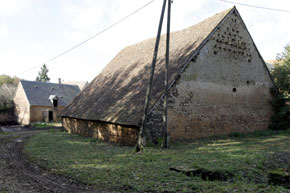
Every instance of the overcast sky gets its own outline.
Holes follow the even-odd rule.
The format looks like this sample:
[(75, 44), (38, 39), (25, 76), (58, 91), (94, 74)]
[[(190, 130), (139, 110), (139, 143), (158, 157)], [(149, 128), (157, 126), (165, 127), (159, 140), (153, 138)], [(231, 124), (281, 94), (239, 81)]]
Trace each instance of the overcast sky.
[[(6, 74), (34, 81), (41, 66), (27, 72), (23, 72), (45, 62), (104, 29), (152, 0), (0, 0), (0, 74)], [(156, 35), (163, 0), (155, 0), (154, 2), (130, 18), (65, 55), (47, 64), (51, 81), (55, 83), (59, 77), (64, 80), (91, 81), (120, 50), (127, 46)], [(274, 59), (278, 53), (282, 52), (285, 45), (290, 42), (290, 12), (273, 11), (236, 5), (261, 54), (265, 60)], [(217, 0), (174, 0), (172, 7), (172, 18), (171, 29), (174, 31), (191, 26), (216, 13), (234, 6), (235, 5)], [(277, 9), (290, 10), (290, 0), (231, 0), (235, 2)]]

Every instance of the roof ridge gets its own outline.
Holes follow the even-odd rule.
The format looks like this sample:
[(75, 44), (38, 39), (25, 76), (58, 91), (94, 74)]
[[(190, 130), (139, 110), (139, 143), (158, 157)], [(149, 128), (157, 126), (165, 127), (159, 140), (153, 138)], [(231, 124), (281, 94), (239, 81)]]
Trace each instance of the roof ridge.
[[(192, 60), (199, 52), (201, 48), (205, 45), (207, 41), (213, 34), (226, 18), (229, 15), (234, 11), (237, 10), (235, 5), (232, 8), (225, 10), (214, 15), (200, 22), (199, 23), (189, 27), (190, 28), (195, 26), (200, 25), (204, 22), (206, 22), (211, 19), (224, 12), (226, 13), (224, 17), (221, 20), (213, 29), (197, 48), (195, 50), (191, 57), (190, 57), (188, 61), (185, 62), (182, 68), (175, 77), (174, 79), (169, 85), (167, 89), (168, 90), (172, 87), (177, 80), (181, 73), (183, 73), (183, 72)], [(155, 109), (157, 104), (165, 97), (165, 92), (164, 90), (163, 94), (150, 109), (148, 114), (149, 114)], [(189, 28), (186, 28), (182, 30), (185, 30)]]
[[(224, 12), (228, 12), (225, 16), (230, 12), (233, 10), (236, 10), (236, 6), (233, 6), (233, 7), (222, 11), (218, 13), (216, 13), (216, 14), (204, 19), (201, 21), (193, 25), (186, 27), (185, 28), (170, 32), (170, 35), (176, 33), (183, 31), (196, 26), (211, 19)], [(143, 43), (151, 40), (155, 40), (157, 38), (153, 36), (154, 37), (150, 37), (146, 39), (133, 43), (132, 44), (127, 46), (122, 49), (121, 49), (119, 53), (128, 48), (138, 46), (136, 45), (141, 44)], [(162, 34), (161, 33), (161, 37), (165, 37), (166, 35), (166, 33)], [(118, 55), (117, 53), (116, 57)]]
[(78, 85), (68, 84), (64, 84), (60, 83), (62, 84), (58, 83), (46, 82), (35, 81), (27, 80), (20, 80), (20, 82), (28, 82), (38, 84), (47, 84), (58, 85), (73, 86), (77, 86), (78, 88)]
[[(139, 126), (143, 111), (143, 105), (147, 88), (147, 83), (149, 75), (148, 71), (151, 65), (155, 38), (153, 37), (126, 47), (120, 51), (94, 79), (86, 89), (79, 95), (73, 101), (63, 112), (65, 117), (72, 117), (82, 119), (103, 121), (117, 124), (130, 125), (134, 125)], [(210, 36), (217, 28), (226, 17), (230, 13), (236, 8), (233, 8), (225, 10), (187, 28), (180, 30), (171, 33), (169, 76), (169, 83), (174, 82), (178, 76), (185, 67), (192, 59)], [(155, 69), (154, 82), (150, 104), (150, 110), (164, 93), (163, 85), (164, 81), (164, 70), (163, 66), (164, 60), (165, 46), (164, 35), (162, 35), (159, 47), (159, 52)]]

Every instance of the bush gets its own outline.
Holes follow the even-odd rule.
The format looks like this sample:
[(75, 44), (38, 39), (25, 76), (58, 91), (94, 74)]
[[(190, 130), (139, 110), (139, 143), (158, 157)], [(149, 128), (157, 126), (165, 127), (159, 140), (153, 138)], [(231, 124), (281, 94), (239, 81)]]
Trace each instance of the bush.
[(270, 126), (270, 128), (275, 130), (280, 129), (286, 129), (290, 128), (290, 73), (290, 45), (286, 45), (284, 52), (282, 54), (278, 54), (277, 59), (277, 63), (276, 61), (275, 66), (271, 73), (275, 84), (275, 88), (272, 88), (271, 91), (275, 98), (271, 102), (272, 105), (274, 109), (275, 113), (272, 117), (272, 123)]
[(8, 98), (4, 95), (1, 95), (0, 93), (0, 111), (6, 111), (6, 110), (14, 108), (14, 105), (12, 100)]

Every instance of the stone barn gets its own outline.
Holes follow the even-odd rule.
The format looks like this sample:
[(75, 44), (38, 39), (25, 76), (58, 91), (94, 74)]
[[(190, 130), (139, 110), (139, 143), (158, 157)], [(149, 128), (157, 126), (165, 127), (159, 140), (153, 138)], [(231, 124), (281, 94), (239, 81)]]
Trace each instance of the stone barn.
[[(272, 97), (269, 90), (273, 83), (265, 63), (251, 37), (237, 9), (233, 7), (215, 15), (191, 27), (171, 33), (169, 76), (168, 130), (172, 140), (192, 139), (209, 136), (239, 132), (244, 133), (266, 129), (271, 120), (272, 109), (268, 102)], [(137, 135), (140, 127), (153, 52), (155, 41), (155, 37), (127, 47), (120, 52), (70, 105), (65, 108), (62, 119), (64, 128), (69, 132), (77, 133), (82, 135), (130, 145), (136, 144)], [(165, 34), (161, 39), (155, 72), (147, 124), (152, 138), (156, 139), (161, 136), (164, 90)]]
[(65, 108), (80, 92), (80, 88), (76, 85), (70, 85), (30, 81), (21, 80), (18, 85), (14, 99), (15, 106), (15, 110), (18, 122), (23, 125), (28, 125), (33, 122), (51, 122), (60, 121), (59, 112)]

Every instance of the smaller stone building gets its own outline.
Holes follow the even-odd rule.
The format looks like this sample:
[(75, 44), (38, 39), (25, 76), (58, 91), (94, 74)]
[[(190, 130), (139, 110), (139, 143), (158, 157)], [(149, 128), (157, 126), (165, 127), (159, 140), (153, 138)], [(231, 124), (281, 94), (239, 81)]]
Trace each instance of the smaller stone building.
[(14, 99), (15, 107), (15, 111), (18, 123), (23, 125), (27, 125), (33, 122), (54, 122), (60, 120), (59, 116), (59, 112), (71, 102), (80, 92), (80, 88), (76, 85), (71, 85), (51, 83), (38, 82), (34, 81), (29, 81), (21, 80), (18, 85)]

